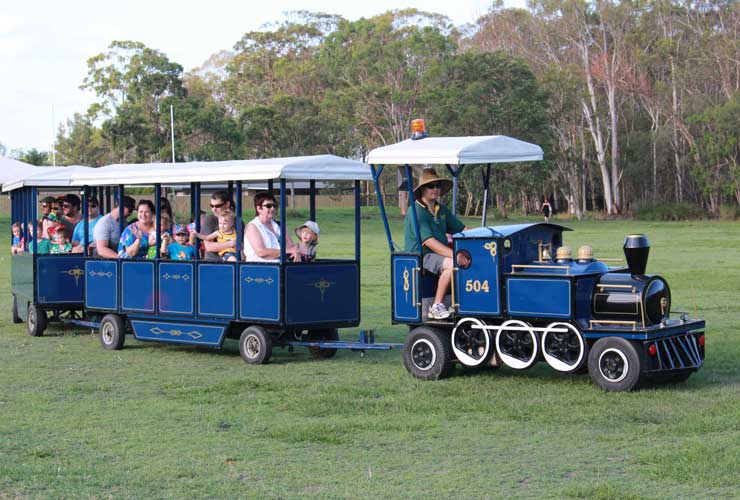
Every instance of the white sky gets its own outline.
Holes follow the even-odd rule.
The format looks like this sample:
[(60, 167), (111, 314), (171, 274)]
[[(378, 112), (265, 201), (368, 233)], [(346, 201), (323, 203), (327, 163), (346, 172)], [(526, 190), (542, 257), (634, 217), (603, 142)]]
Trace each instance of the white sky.
[[(449, 16), (456, 25), (472, 22), (488, 10), (491, 0), (375, 0), (371, 2), (352, 0), (305, 0), (241, 1), (211, 0), (206, 2), (147, 0), (124, 0), (117, 2), (82, 0), (3, 0), (0, 10), (0, 141), (8, 150), (36, 148), (40, 150), (50, 150), (57, 126), (76, 112), (84, 113), (95, 96), (79, 89), (87, 72), (87, 59), (106, 50), (113, 40), (139, 41), (166, 54), (170, 60), (181, 64), (186, 71), (200, 65), (212, 54), (225, 49), (229, 51), (245, 32), (256, 30), (263, 24), (283, 19), (283, 12), (301, 10), (338, 14), (350, 20), (373, 16), (392, 9), (412, 7)], [(507, 5), (524, 6), (524, 0), (506, 0)]]

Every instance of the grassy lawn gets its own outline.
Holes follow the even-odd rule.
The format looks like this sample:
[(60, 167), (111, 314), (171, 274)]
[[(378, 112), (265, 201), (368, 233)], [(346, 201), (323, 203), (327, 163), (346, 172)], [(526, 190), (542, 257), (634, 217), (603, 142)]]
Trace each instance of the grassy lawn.
[[(597, 257), (621, 257), (623, 237), (630, 232), (647, 232), (652, 245), (647, 271), (665, 276), (672, 290), (673, 308), (707, 319), (707, 358), (704, 368), (682, 385), (651, 388), (633, 393), (605, 394), (592, 384), (587, 375), (563, 376), (542, 365), (521, 374), (505, 368), (494, 371), (467, 371), (457, 368), (454, 377), (439, 382), (421, 382), (407, 375), (398, 352), (340, 353), (330, 361), (313, 361), (305, 350), (276, 351), (268, 366), (247, 366), (232, 341), (221, 351), (138, 342), (129, 336), (123, 351), (103, 351), (95, 334), (80, 328), (51, 328), (42, 339), (27, 336), (24, 325), (11, 324), (9, 240), (0, 253), (0, 397), (0, 498), (616, 498), (736, 498), (740, 497), (740, 347), (736, 331), (740, 321), (740, 224), (715, 222), (657, 223), (634, 221), (566, 221), (576, 231), (563, 237), (572, 248), (591, 243)], [(407, 327), (390, 325), (388, 249), (377, 209), (369, 208), (363, 215), (362, 328), (374, 328), (378, 341), (402, 341)], [(322, 228), (319, 257), (348, 256), (353, 248), (350, 212), (334, 211), (318, 218)], [(393, 219), (394, 237), (402, 242), (401, 219)], [(306, 218), (296, 213), (288, 221), (292, 229)], [(342, 331), (343, 339), (355, 339), (357, 329)], [(0, 234), (9, 235), (7, 219), (0, 224)]]

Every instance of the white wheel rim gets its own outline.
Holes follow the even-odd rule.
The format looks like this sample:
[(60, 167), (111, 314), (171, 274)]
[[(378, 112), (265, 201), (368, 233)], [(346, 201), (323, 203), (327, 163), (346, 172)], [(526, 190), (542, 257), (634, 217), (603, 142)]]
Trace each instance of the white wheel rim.
[(107, 322), (102, 325), (101, 331), (101, 338), (105, 344), (111, 344), (113, 340), (113, 326), (111, 322)]
[[(541, 350), (545, 359), (550, 366), (554, 369), (561, 372), (571, 372), (578, 368), (584, 358), (585, 352), (585, 344), (581, 333), (574, 326), (567, 323), (557, 322), (549, 325), (546, 329), (542, 336), (541, 343)], [(546, 337), (557, 328), (566, 328), (576, 335), (580, 349), (579, 355), (576, 361), (571, 365), (549, 354), (546, 349)]]
[[(436, 350), (433, 344), (428, 340), (424, 338), (416, 340), (412, 345), (410, 352), (410, 357), (413, 364), (417, 369), (423, 371), (427, 371), (431, 369), (435, 364), (436, 360)], [(418, 349), (423, 349), (425, 345), (431, 352), (432, 359), (425, 367), (419, 366), (416, 362), (414, 354)]]
[[(627, 359), (623, 352), (618, 349), (614, 348), (608, 348), (601, 353), (599, 357), (598, 368), (599, 366), (599, 372), (604, 379), (612, 383), (616, 383), (620, 382), (625, 379), (629, 372), (629, 364)], [(612, 352), (617, 354), (622, 361), (624, 365), (621, 376), (617, 378), (611, 378), (606, 374), (604, 372), (602, 368), (602, 360), (605, 355)]]
[[(453, 330), (451, 339), (453, 352), (459, 361), (464, 365), (473, 367), (481, 364), (487, 359), (490, 349), (490, 336), (485, 328), (486, 324), (476, 318), (464, 318), (459, 321)], [(477, 358), (472, 356), (463, 350), (458, 348), (456, 342), (458, 329), (465, 323), (469, 322), (472, 323), (480, 329), (484, 337), (484, 353), (477, 353), (479, 357)]]
[(249, 334), (245, 339), (245, 352), (248, 358), (256, 358), (260, 354), (261, 348), (261, 344), (259, 340), (255, 334)]
[[(532, 329), (531, 325), (518, 320), (509, 320), (500, 326), (497, 330), (495, 344), (497, 353), (505, 364), (511, 368), (519, 370), (527, 369), (533, 365), (537, 357), (539, 350), (539, 344), (535, 333)], [(529, 359), (522, 360), (501, 351), (501, 335), (508, 327), (514, 327), (527, 329), (523, 332), (529, 335), (532, 341), (532, 353)]]

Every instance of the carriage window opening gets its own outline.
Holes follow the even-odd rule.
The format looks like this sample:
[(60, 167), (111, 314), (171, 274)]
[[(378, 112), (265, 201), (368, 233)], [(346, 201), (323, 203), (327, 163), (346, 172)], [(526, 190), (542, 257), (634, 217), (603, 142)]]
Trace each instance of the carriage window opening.
[(457, 264), (460, 269), (465, 269), (469, 268), (472, 263), (472, 258), (471, 254), (468, 250), (464, 249), (457, 252), (458, 256), (463, 256), (466, 260), (465, 259), (466, 264), (461, 264), (459, 258), (455, 260), (459, 263)]

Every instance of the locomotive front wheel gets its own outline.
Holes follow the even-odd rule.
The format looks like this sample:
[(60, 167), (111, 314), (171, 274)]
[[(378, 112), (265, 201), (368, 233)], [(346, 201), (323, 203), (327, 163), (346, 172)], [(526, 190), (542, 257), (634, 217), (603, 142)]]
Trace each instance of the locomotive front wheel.
[(240, 337), (239, 344), (240, 355), (245, 362), (249, 364), (264, 364), (268, 362), (272, 353), (272, 341), (269, 334), (261, 326), (250, 326), (243, 331)]
[(121, 317), (115, 314), (106, 314), (101, 321), (99, 329), (100, 333), (100, 341), (103, 348), (111, 350), (119, 350), (123, 347), (125, 339), (125, 326)]
[(556, 322), (549, 325), (542, 334), (541, 343), (542, 354), (548, 364), (554, 369), (560, 372), (567, 373), (572, 373), (577, 372), (584, 363), (586, 358), (587, 345), (580, 331), (574, 326), (568, 323)]
[(416, 378), (427, 380), (436, 380), (448, 376), (452, 370), (452, 349), (448, 333), (443, 330), (422, 326), (412, 330), (405, 342), (402, 356), (404, 365), (408, 372)]
[(14, 294), (13, 296), (12, 311), (12, 319), (13, 323), (18, 324), (23, 322), (23, 321), (20, 317), (18, 311), (18, 305), (17, 298)]
[(47, 326), (48, 319), (45, 311), (30, 303), (28, 309), (27, 326), (29, 335), (35, 337), (42, 336)]
[(596, 341), (590, 351), (588, 358), (589, 373), (594, 383), (604, 390), (610, 392), (629, 391), (636, 387), (641, 381), (641, 364), (639, 356), (634, 346), (627, 340), (617, 337), (605, 337)]
[[(315, 330), (309, 331), (309, 339), (316, 340), (337, 341), (339, 340), (338, 331), (337, 329), (324, 329), (322, 330)], [(328, 359), (333, 357), (337, 354), (337, 349), (331, 348), (309, 347), (308, 349), (311, 355), (316, 359)]]
[(451, 343), (454, 355), (463, 365), (474, 367), (483, 364), (489, 360), (491, 353), (491, 341), (489, 333), (485, 329), (486, 325), (481, 321), (476, 318), (462, 318), (456, 325), (452, 333)]
[(519, 320), (510, 320), (501, 325), (496, 334), (495, 341), (496, 351), (505, 365), (513, 369), (522, 370), (530, 368), (537, 361), (537, 357), (539, 353), (539, 343), (537, 335), (529, 324)]

